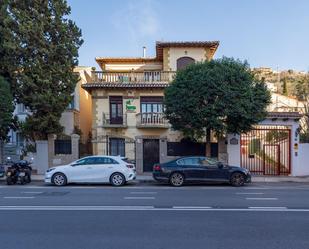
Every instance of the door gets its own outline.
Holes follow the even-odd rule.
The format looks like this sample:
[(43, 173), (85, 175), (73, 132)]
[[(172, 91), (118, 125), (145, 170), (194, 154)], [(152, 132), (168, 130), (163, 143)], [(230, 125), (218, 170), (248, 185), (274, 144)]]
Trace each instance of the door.
[(109, 97), (110, 101), (110, 124), (123, 124), (123, 101), (121, 96), (111, 96)]
[(95, 159), (95, 163), (93, 166), (93, 174), (94, 174), (93, 178), (93, 182), (97, 182), (99, 183), (103, 182), (104, 183), (108, 183), (109, 181), (110, 176), (115, 172), (118, 164), (114, 159), (107, 157), (96, 157)]
[(94, 178), (95, 174), (94, 173), (94, 169), (95, 159), (93, 158), (86, 158), (79, 160), (71, 166), (67, 173), (68, 173), (68, 177), (70, 182), (94, 182)]
[(228, 180), (228, 169), (223, 166), (224, 167), (219, 167), (218, 165), (218, 161), (214, 160), (210, 158), (202, 157), (201, 159), (201, 163), (205, 169), (205, 174), (204, 176), (205, 180), (210, 181), (217, 181)]
[(160, 162), (159, 151), (159, 139), (143, 139), (143, 171), (146, 172), (152, 172), (153, 168), (153, 165)]
[(193, 180), (204, 180), (206, 168), (202, 165), (200, 161), (201, 161), (199, 157), (188, 157), (186, 158), (178, 159), (177, 164), (182, 166), (186, 179)]

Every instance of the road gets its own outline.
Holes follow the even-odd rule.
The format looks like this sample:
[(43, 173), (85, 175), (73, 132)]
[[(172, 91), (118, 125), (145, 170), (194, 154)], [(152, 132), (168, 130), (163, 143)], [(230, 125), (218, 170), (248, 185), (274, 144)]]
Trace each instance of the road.
[(245, 187), (237, 188), (226, 185), (198, 185), (175, 188), (166, 185), (150, 184), (132, 184), (128, 186), (116, 188), (105, 185), (74, 185), (63, 187), (45, 186), (39, 183), (25, 186), (6, 186), (0, 182), (0, 249), (66, 248), (83, 249), (102, 248), (106, 249), (121, 248), (131, 249), (135, 248), (166, 249), (205, 248), (209, 249), (232, 248), (243, 249), (252, 248), (309, 249), (309, 185), (298, 183), (273, 184), (257, 183)]

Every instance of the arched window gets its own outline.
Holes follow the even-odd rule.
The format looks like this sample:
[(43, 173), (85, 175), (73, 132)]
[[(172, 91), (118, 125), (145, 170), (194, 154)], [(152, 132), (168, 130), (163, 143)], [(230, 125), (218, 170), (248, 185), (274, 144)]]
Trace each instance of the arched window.
[(194, 63), (196, 61), (193, 58), (189, 57), (180, 57), (182, 58), (178, 58), (177, 61), (177, 70), (179, 70), (183, 69), (189, 65), (190, 64)]

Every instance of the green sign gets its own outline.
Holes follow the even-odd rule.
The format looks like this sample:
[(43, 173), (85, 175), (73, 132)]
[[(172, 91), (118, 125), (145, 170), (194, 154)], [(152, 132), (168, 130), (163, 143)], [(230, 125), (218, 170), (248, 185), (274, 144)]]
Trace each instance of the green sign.
[(126, 103), (126, 110), (129, 111), (135, 111), (136, 109), (136, 105), (135, 107), (132, 103), (132, 100), (127, 100)]

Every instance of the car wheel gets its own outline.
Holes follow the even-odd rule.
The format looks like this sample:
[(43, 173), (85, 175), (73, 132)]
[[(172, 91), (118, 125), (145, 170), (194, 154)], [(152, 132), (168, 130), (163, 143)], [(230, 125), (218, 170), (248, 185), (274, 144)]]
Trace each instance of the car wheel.
[(67, 180), (66, 176), (62, 173), (55, 173), (52, 178), (52, 183), (57, 186), (63, 186), (67, 184)]
[(230, 181), (231, 185), (233, 186), (240, 187), (238, 186), (243, 186), (245, 183), (245, 178), (244, 174), (240, 173), (236, 173), (232, 174)]
[(183, 185), (184, 183), (184, 175), (178, 172), (174, 172), (176, 173), (172, 173), (169, 179), (169, 181), (172, 186), (179, 187)]
[(115, 173), (111, 175), (110, 179), (110, 183), (114, 186), (120, 186), (124, 185), (126, 181), (124, 175), (120, 173)]

